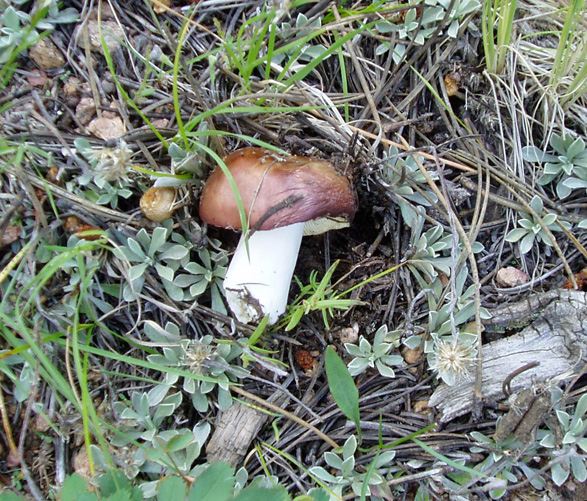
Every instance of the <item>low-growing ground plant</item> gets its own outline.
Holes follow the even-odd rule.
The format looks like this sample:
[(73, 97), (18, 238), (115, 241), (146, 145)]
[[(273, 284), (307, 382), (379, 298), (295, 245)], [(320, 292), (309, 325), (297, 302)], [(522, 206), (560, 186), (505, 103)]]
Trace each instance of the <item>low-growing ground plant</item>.
[(348, 367), (351, 375), (354, 376), (361, 374), (368, 368), (375, 368), (382, 376), (391, 378), (395, 377), (395, 373), (392, 367), (401, 365), (404, 359), (399, 355), (389, 353), (399, 346), (399, 332), (388, 333), (387, 326), (383, 324), (376, 332), (372, 344), (365, 337), (360, 336), (358, 344), (345, 343), (345, 347), (348, 353), (355, 358), (349, 363)]
[(561, 390), (557, 388), (552, 391), (552, 399), (554, 403), (556, 418), (547, 422), (549, 430), (540, 430), (538, 434), (540, 445), (551, 451), (552, 458), (549, 464), (552, 480), (557, 486), (561, 486), (570, 476), (582, 483), (587, 479), (587, 439), (584, 435), (587, 430), (587, 421), (585, 417), (587, 410), (587, 395), (581, 396), (571, 414), (560, 408), (563, 395)]
[(21, 9), (29, 0), (3, 0), (0, 4), (0, 24), (1, 28), (0, 45), (0, 64), (10, 64), (24, 51), (55, 29), (56, 25), (63, 23), (72, 23), (78, 20), (80, 13), (73, 7), (62, 8), (57, 0), (48, 0), (37, 3), (31, 13)]
[[(211, 499), (226, 501), (237, 500), (243, 501), (254, 499), (261, 501), (290, 501), (291, 498), (283, 486), (270, 485), (261, 478), (254, 479), (247, 487), (243, 486), (247, 479), (247, 470), (241, 469), (237, 472), (225, 463), (213, 463), (202, 469), (197, 477), (188, 481), (186, 477), (176, 476), (168, 476), (157, 483), (156, 495), (158, 499), (175, 499), (179, 501), (195, 501), (207, 499)], [(120, 470), (110, 470), (97, 480), (97, 486), (87, 485), (84, 479), (76, 474), (67, 478), (59, 493), (59, 497), (64, 501), (72, 501), (76, 499), (82, 499), (90, 501), (123, 499), (142, 500), (144, 492), (130, 482)], [(323, 501), (321, 497), (313, 497), (307, 496), (308, 501)]]
[(348, 493), (349, 487), (355, 496), (373, 495), (376, 491), (380, 497), (385, 491), (385, 478), (379, 472), (385, 472), (384, 468), (392, 461), (395, 455), (395, 451), (387, 451), (375, 456), (368, 470), (361, 473), (356, 470), (356, 455), (358, 444), (356, 437), (352, 435), (345, 441), (340, 455), (333, 452), (324, 453), (324, 459), (329, 469), (335, 473), (331, 473), (323, 467), (319, 466), (310, 468), (309, 472), (327, 485), (330, 492), (330, 500), (333, 501)]
[[(410, 43), (419, 46), (424, 45), (425, 41), (433, 35), (445, 34), (454, 39), (459, 31), (459, 26), (465, 17), (479, 10), (482, 4), (477, 0), (459, 0), (455, 1), (437, 0), (426, 0), (423, 5), (405, 10), (399, 16), (395, 15), (393, 20), (379, 21), (373, 29), (381, 35), (395, 34), (398, 40), (392, 48), (391, 42), (383, 42), (376, 49), (376, 55), (382, 55), (393, 49), (392, 56), (395, 63), (399, 64), (406, 56), (406, 51)], [(440, 28), (440, 21), (444, 21), (444, 29)]]
[(570, 196), (574, 189), (587, 188), (587, 151), (584, 139), (576, 136), (569, 131), (564, 138), (554, 133), (549, 141), (552, 148), (549, 153), (534, 146), (527, 146), (522, 149), (524, 160), (534, 163), (539, 163), (544, 166), (542, 174), (538, 180), (539, 185), (548, 185), (556, 182), (556, 194), (562, 201)]
[[(210, 378), (209, 380), (183, 379), (183, 391), (189, 395), (196, 410), (200, 412), (206, 412), (209, 407), (209, 399), (212, 395), (221, 410), (226, 410), (232, 405), (232, 398), (228, 387), (231, 382), (247, 376), (249, 372), (236, 365), (232, 365), (242, 353), (239, 345), (232, 343), (215, 344), (211, 334), (198, 339), (186, 339), (182, 337), (178, 326), (172, 323), (167, 323), (164, 329), (152, 321), (146, 321), (144, 328), (144, 333), (155, 346), (162, 345), (162, 353), (147, 355), (149, 361), (162, 367), (177, 367)], [(178, 374), (166, 373), (164, 385), (171, 387), (175, 385), (179, 379)], [(216, 387), (218, 392), (210, 394)]]
[(565, 222), (557, 222), (557, 215), (552, 213), (546, 213), (543, 217), (544, 209), (544, 205), (542, 199), (536, 195), (532, 200), (529, 205), (534, 210), (533, 214), (526, 213), (523, 218), (518, 219), (518, 225), (521, 227), (513, 229), (505, 236), (505, 240), (509, 242), (519, 242), (520, 253), (525, 254), (531, 250), (536, 243), (543, 243), (550, 247), (554, 245), (553, 240), (546, 231), (555, 232), (563, 231), (563, 227), (569, 229), (570, 225)]

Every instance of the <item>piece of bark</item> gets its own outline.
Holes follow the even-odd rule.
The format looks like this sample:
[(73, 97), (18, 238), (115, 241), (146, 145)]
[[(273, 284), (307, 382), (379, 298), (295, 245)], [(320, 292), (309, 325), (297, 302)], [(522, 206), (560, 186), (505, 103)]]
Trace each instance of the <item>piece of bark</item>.
[(206, 448), (208, 462), (228, 462), (232, 467), (236, 467), (245, 456), (252, 442), (265, 424), (269, 416), (254, 408), (235, 401), (231, 407), (223, 413), (217, 424), (214, 432)]
[(536, 388), (523, 389), (523, 391), (515, 397), (509, 411), (502, 419), (493, 437), (496, 442), (500, 442), (506, 440), (512, 433), (518, 441), (525, 444), (531, 443), (535, 438), (535, 431), (543, 421), (551, 406), (551, 392), (547, 389), (536, 395)]
[(519, 395), (515, 396), (508, 412), (501, 421), (493, 437), (496, 442), (500, 442), (506, 440), (517, 428), (532, 405), (535, 399), (534, 392), (530, 389), (524, 389)]
[[(535, 295), (521, 302), (492, 311), (492, 318), (484, 322), (484, 326), (509, 328), (518, 326), (530, 321), (530, 324), (517, 334), (488, 344), (483, 346), (482, 396), (485, 401), (499, 400), (503, 399), (503, 384), (514, 371), (539, 361), (538, 365), (516, 375), (509, 383), (510, 392), (515, 393), (534, 384), (573, 374), (579, 362), (587, 360), (587, 297), (585, 292), (570, 290), (558, 290)], [(441, 384), (431, 397), (429, 405), (439, 410), (441, 422), (447, 422), (470, 411), (473, 405), (474, 387), (474, 373), (459, 380), (453, 387)]]
[[(253, 404), (244, 404), (235, 400), (232, 406), (224, 412), (217, 422), (214, 432), (206, 448), (208, 462), (226, 462), (235, 467), (243, 460), (250, 446), (266, 423), (271, 414), (264, 410), (260, 410)], [(284, 391), (278, 390), (271, 395), (266, 401), (277, 406), (285, 405), (288, 399)], [(287, 387), (294, 378), (290, 375), (283, 383), (283, 388)]]
[(532, 405), (521, 421), (518, 425), (514, 433), (515, 438), (522, 443), (529, 444), (535, 439), (535, 431), (545, 418), (551, 407), (551, 403), (550, 392), (546, 392), (536, 397), (532, 404)]

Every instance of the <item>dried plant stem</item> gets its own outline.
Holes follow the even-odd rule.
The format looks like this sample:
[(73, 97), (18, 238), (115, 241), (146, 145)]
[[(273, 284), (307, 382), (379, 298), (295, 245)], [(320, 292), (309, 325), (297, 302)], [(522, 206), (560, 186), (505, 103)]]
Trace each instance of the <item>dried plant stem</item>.
[(295, 415), (285, 410), (280, 407), (270, 403), (263, 399), (245, 390), (238, 386), (232, 385), (229, 388), (234, 392), (251, 400), (265, 407), (274, 412), (278, 413), (304, 427), (311, 431), (335, 449), (339, 447), (337, 443), (317, 428)]
[[(2, 418), (2, 424), (7, 442), (11, 453), (14, 458), (18, 458), (19, 454), (18, 449), (13, 437), (13, 433), (12, 428), (10, 422), (10, 418), (7, 411), (4, 397), (4, 393), (0, 384), (0, 414)], [(3, 379), (0, 374), (0, 382)]]

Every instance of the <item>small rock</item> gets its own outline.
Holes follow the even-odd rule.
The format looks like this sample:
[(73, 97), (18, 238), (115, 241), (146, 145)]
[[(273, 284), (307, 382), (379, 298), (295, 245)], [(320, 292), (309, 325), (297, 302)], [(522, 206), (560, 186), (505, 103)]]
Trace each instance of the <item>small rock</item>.
[(21, 232), (21, 227), (16, 225), (8, 225), (0, 234), (0, 247), (10, 245), (20, 239)]
[[(151, 122), (154, 128), (161, 129), (167, 128), (170, 122), (170, 120), (166, 118), (159, 118), (161, 119), (156, 119)], [(150, 128), (146, 127), (145, 128), (150, 130)]]
[(355, 344), (357, 343), (359, 336), (359, 328), (357, 323), (351, 327), (342, 328), (338, 333), (338, 335), (342, 344), (348, 343)]
[(76, 116), (81, 124), (87, 125), (94, 116), (96, 112), (96, 107), (94, 99), (90, 97), (83, 97), (79, 102), (76, 107), (75, 112)]
[(428, 405), (428, 400), (418, 400), (420, 401), (416, 401), (413, 405), (413, 411), (417, 413), (425, 413), (427, 414), (431, 412), (431, 410), (429, 406)]
[[(102, 117), (104, 118), (113, 119), (118, 117), (118, 113), (114, 111), (106, 110), (105, 109), (102, 113)], [(109, 104), (109, 108), (113, 109), (117, 109), (117, 105), (116, 102), (112, 102)]]
[(88, 481), (92, 479), (91, 467), (90, 466), (89, 456), (85, 445), (80, 448), (80, 449), (75, 456), (73, 463), (73, 468), (74, 472), (78, 474)]
[[(109, 20), (115, 20), (117, 17), (114, 13), (109, 3), (107, 2), (103, 2), (100, 6), (101, 12), (100, 10), (102, 21)], [(97, 19), (97, 11), (93, 11), (91, 15), (92, 20), (93, 19)]]
[(65, 65), (66, 61), (62, 54), (55, 44), (48, 38), (43, 38), (29, 48), (29, 56), (42, 70), (49, 70), (59, 68)]
[(64, 83), (62, 89), (62, 93), (66, 100), (67, 105), (71, 107), (75, 107), (79, 103), (80, 97), (80, 87), (81, 83), (80, 79), (74, 76), (70, 76)]
[(109, 79), (105, 79), (103, 80), (102, 81), (102, 88), (106, 94), (113, 94), (116, 88), (114, 82), (113, 82)]
[(40, 88), (44, 87), (48, 80), (46, 73), (40, 69), (33, 69), (27, 77), (26, 77), (28, 82), (31, 86)]
[(121, 137), (126, 131), (123, 121), (120, 117), (110, 118), (102, 117), (94, 120), (88, 125), (88, 131), (98, 138), (105, 140), (115, 139)]
[(402, 350), (402, 355), (405, 361), (408, 365), (412, 365), (417, 363), (420, 361), (421, 357), (421, 350), (419, 349), (406, 348)]
[(501, 268), (497, 273), (495, 278), (496, 284), (502, 287), (507, 288), (516, 287), (524, 284), (528, 282), (530, 278), (528, 274), (523, 271), (511, 266), (509, 267)]
[(157, 45), (152, 48), (150, 53), (149, 56), (149, 60), (155, 63), (158, 63), (163, 55), (163, 52), (160, 46)]
[(35, 432), (44, 433), (48, 432), (51, 428), (51, 424), (45, 416), (41, 415), (37, 415), (35, 418), (34, 423), (34, 428)]
[[(124, 32), (117, 22), (109, 21), (102, 21), (100, 30), (99, 24), (97, 19), (90, 19), (86, 25), (83, 31), (76, 31), (76, 35), (79, 47), (83, 49), (89, 48), (89, 50), (96, 52), (103, 53), (102, 40), (101, 42), (100, 31), (104, 38), (108, 52), (112, 52), (120, 47), (120, 41), (124, 40)], [(89, 47), (86, 46), (89, 41)]]
[(6, 467), (11, 469), (15, 469), (22, 465), (20, 459), (16, 453), (16, 451), (10, 450), (8, 454), (5, 459), (6, 465)]

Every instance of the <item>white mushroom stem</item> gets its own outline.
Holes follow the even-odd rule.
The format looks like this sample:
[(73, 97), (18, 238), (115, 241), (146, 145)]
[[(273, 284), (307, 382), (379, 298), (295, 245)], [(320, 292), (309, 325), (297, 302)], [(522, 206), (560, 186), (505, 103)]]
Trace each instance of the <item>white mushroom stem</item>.
[(255, 232), (248, 240), (248, 254), (243, 236), (241, 239), (227, 271), (224, 286), (229, 306), (239, 321), (244, 323), (258, 322), (269, 313), (269, 324), (275, 323), (286, 308), (289, 290), (304, 230), (304, 223), (296, 223), (291, 225), (271, 230)]

